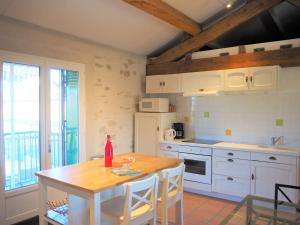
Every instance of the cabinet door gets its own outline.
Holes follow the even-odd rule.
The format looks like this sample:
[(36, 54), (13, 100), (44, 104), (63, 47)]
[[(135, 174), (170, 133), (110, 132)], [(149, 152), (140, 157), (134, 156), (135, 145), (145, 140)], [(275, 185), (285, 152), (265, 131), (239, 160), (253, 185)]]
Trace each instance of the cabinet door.
[(135, 152), (153, 156), (157, 155), (157, 151), (159, 144), (159, 123), (160, 119), (158, 115), (153, 115), (149, 114), (136, 114), (135, 117)]
[(249, 88), (249, 70), (247, 69), (233, 69), (231, 70), (225, 70), (225, 90), (228, 91), (239, 91), (248, 90)]
[(265, 67), (261, 67), (249, 68), (250, 80), (250, 90), (271, 90), (276, 88), (277, 84), (277, 82), (278, 66), (269, 66)]
[(162, 157), (172, 158), (176, 158), (177, 160), (178, 156), (178, 152), (169, 151), (161, 150), (160, 149), (160, 154), (158, 154)]
[(161, 93), (162, 91), (162, 85), (161, 76), (147, 76), (146, 79), (146, 93)]
[[(288, 165), (272, 163), (262, 162), (258, 162), (252, 161), (251, 164), (252, 164), (251, 169), (252, 174), (251, 187), (251, 194), (264, 197), (274, 199), (275, 187), (276, 183), (292, 185), (296, 185), (296, 165)], [(296, 202), (296, 191), (291, 189), (283, 189), (292, 201)], [(279, 195), (279, 199), (286, 200), (280, 193)]]
[(193, 92), (204, 91), (219, 90), (223, 90), (224, 82), (224, 71), (209, 71), (205, 72), (198, 72), (183, 74), (182, 77), (182, 91), (185, 92)]
[(163, 75), (161, 76), (162, 86), (163, 84), (161, 93), (180, 93), (181, 91), (181, 75)]

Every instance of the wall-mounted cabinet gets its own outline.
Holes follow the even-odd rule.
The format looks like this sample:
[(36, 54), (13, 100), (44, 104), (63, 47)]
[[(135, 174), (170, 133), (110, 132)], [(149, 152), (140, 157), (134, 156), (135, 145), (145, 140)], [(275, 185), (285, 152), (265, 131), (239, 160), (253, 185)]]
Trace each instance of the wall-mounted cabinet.
[(225, 91), (237, 91), (258, 90), (271, 90), (276, 89), (277, 85), (277, 80), (280, 68), (279, 66), (269, 66), (265, 67), (259, 67), (247, 68), (239, 69), (225, 70)]
[(194, 92), (219, 91), (223, 90), (224, 86), (224, 71), (220, 70), (216, 71), (213, 71), (197, 72), (185, 74), (182, 75), (182, 92), (187, 93)]
[(163, 75), (147, 76), (146, 79), (146, 93), (180, 93), (181, 91), (181, 74), (177, 74), (173, 75)]
[(278, 79), (280, 71), (280, 66), (267, 66), (265, 67), (257, 67), (222, 70), (199, 72), (164, 75), (155, 75), (146, 77), (146, 93), (186, 93), (209, 92), (229, 91), (231, 92), (238, 91), (273, 90), (277, 88)]

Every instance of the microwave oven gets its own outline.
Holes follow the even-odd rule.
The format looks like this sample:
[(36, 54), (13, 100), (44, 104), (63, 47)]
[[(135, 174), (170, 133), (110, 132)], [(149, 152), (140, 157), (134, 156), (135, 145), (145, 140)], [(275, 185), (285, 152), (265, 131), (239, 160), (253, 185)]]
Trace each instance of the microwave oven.
[(167, 98), (142, 98), (139, 103), (139, 111), (142, 112), (169, 112), (169, 99)]

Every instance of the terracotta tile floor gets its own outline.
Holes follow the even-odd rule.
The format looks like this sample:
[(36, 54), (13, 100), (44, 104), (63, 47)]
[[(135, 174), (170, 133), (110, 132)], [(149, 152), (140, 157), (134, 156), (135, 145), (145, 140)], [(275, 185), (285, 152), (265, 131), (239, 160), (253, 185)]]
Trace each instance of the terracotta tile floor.
[[(232, 202), (209, 197), (185, 192), (184, 195), (184, 225), (216, 225), (220, 224), (223, 219), (236, 207), (237, 203)], [(175, 208), (171, 208), (169, 213), (170, 221), (175, 221)]]
[[(184, 225), (216, 225), (220, 224), (223, 219), (236, 207), (236, 203), (228, 201), (213, 198), (195, 194), (184, 192)], [(18, 224), (19, 225), (38, 225), (38, 219), (34, 217), (34, 219)], [(175, 209), (171, 208), (169, 214), (169, 221), (175, 221)]]

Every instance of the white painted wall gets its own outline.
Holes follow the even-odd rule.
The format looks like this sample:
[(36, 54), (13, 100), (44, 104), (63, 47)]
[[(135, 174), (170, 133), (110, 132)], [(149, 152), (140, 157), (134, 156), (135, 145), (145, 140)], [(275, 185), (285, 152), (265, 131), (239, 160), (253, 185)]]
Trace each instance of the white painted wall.
[(103, 153), (106, 135), (109, 132), (112, 136), (114, 149), (116, 153), (130, 152), (133, 148), (133, 115), (137, 108), (138, 99), (143, 95), (146, 58), (105, 46), (92, 44), (63, 34), (42, 29), (35, 26), (1, 17), (0, 18), (0, 49), (22, 53), (81, 63), (86, 64), (86, 125), (87, 129), (86, 150), (87, 158), (93, 155)]
[[(283, 135), (287, 145), (300, 147), (300, 67), (294, 67), (292, 68), (282, 68), (281, 85), (282, 88), (289, 91), (270, 93), (239, 94), (219, 96), (199, 97), (182, 97), (178, 95), (176, 97), (177, 116), (180, 121), (184, 121), (186, 125), (186, 132), (189, 137), (217, 139), (228, 141), (234, 141), (248, 143), (255, 143), (270, 144), (271, 137)], [(276, 126), (276, 119), (283, 119), (284, 123), (283, 126)], [(232, 136), (225, 136), (225, 129), (232, 129)], [(204, 112), (209, 112), (209, 118), (204, 118)]]

